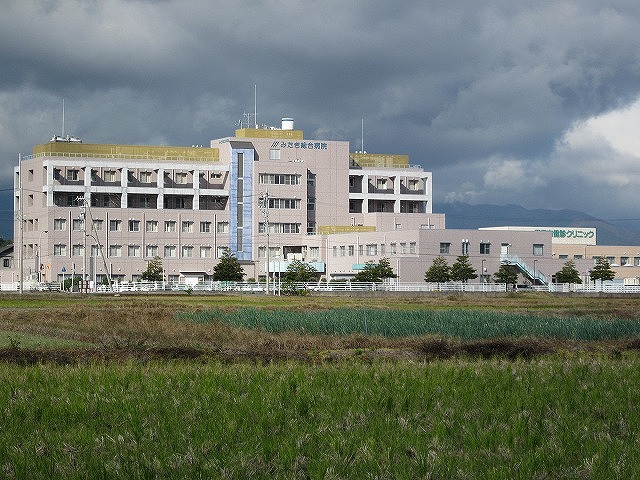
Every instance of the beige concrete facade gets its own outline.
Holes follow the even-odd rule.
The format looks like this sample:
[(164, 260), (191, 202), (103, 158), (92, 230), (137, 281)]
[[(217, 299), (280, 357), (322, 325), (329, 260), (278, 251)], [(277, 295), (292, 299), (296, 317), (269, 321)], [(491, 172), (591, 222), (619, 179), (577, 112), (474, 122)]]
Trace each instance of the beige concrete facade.
[(594, 266), (598, 258), (605, 258), (609, 263), (612, 269), (616, 274), (616, 279), (622, 280), (628, 284), (640, 284), (640, 246), (619, 246), (597, 245), (581, 245), (553, 244), (553, 256), (559, 264), (563, 264), (570, 260), (574, 262), (577, 270), (581, 273), (582, 276), (588, 278), (588, 273)]
[(502, 262), (519, 265), (523, 282), (544, 281), (563, 266), (552, 250), (552, 232), (497, 230), (446, 230), (444, 215), (432, 211), (432, 174), (410, 163), (408, 156), (352, 153), (346, 141), (307, 139), (288, 122), (286, 129), (240, 129), (232, 136), (212, 140), (208, 148), (59, 143), (55, 142), (35, 146), (32, 156), (24, 157), (15, 171), (15, 212), (22, 212), (22, 234), (19, 219), (15, 225), (15, 245), (20, 245), (21, 236), (24, 277), (31, 280), (58, 281), (74, 273), (99, 282), (109, 273), (114, 280), (137, 280), (155, 255), (161, 257), (166, 280), (190, 283), (209, 279), (220, 253), (228, 247), (242, 263), (247, 277), (257, 279), (282, 273), (295, 258), (311, 263), (325, 280), (352, 278), (366, 262), (388, 257), (401, 282), (420, 282), (436, 256), (443, 255), (451, 265), (459, 255), (467, 255), (481, 277), (477, 281), (490, 281)]
[(243, 264), (248, 278), (258, 278), (284, 269), (293, 258), (312, 262), (321, 275), (331, 279), (333, 273), (327, 269), (327, 232), (352, 232), (444, 228), (444, 216), (432, 212), (431, 174), (408, 164), (408, 157), (400, 155), (372, 155), (350, 154), (348, 142), (305, 139), (302, 131), (289, 129), (237, 129), (235, 136), (212, 140), (210, 148), (114, 145), (55, 142), (40, 145), (15, 168), (15, 211), (23, 213), (22, 233), (17, 220), (14, 229), (17, 246), (22, 238), (24, 279), (54, 281), (85, 272), (87, 278), (99, 281), (109, 273), (114, 280), (138, 280), (151, 258), (160, 256), (168, 281), (207, 280), (223, 249), (229, 247)]

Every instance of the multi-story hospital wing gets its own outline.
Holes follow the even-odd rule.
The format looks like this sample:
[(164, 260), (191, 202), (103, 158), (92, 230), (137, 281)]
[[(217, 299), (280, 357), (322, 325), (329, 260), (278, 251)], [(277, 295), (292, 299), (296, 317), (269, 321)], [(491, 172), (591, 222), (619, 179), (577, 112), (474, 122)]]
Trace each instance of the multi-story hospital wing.
[(207, 279), (223, 250), (229, 248), (242, 263), (248, 277), (256, 279), (285, 270), (292, 259), (307, 261), (326, 279), (352, 277), (365, 262), (387, 257), (397, 262), (417, 254), (418, 231), (444, 229), (444, 216), (432, 212), (432, 174), (410, 163), (408, 156), (349, 152), (349, 141), (304, 138), (303, 131), (294, 129), (293, 119), (283, 119), (281, 128), (240, 128), (234, 136), (212, 140), (209, 147), (174, 147), (82, 143), (74, 139), (54, 137), (50, 142), (34, 146), (32, 155), (23, 157), (15, 169), (15, 210), (22, 213), (22, 233), (17, 215), (15, 237), (22, 236), (25, 278), (53, 281), (84, 272), (87, 278), (100, 282), (109, 272), (113, 280), (138, 280), (151, 258), (161, 257), (167, 281), (194, 282)]

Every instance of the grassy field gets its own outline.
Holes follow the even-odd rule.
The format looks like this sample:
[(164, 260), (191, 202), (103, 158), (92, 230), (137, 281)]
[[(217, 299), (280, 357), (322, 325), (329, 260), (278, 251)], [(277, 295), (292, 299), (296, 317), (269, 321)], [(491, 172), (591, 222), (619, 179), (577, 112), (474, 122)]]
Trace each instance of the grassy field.
[(181, 362), (61, 367), (42, 365), (26, 367), (0, 366), (0, 409), (3, 413), (3, 427), (0, 431), (0, 475), (10, 478), (599, 478), (638, 478), (640, 474), (640, 423), (636, 408), (640, 393), (640, 363), (636, 357), (621, 360), (577, 358), (528, 362), (485, 361), (481, 362), (449, 361), (427, 364), (354, 363), (307, 366), (288, 362), (264, 365), (207, 363), (200, 366)]
[[(60, 295), (0, 295), (0, 478), (562, 478), (640, 478), (640, 364), (638, 331), (640, 298), (563, 296), (530, 294), (273, 298), (264, 296), (180, 295), (100, 297)], [(353, 323), (351, 330), (311, 331), (309, 324), (325, 325), (336, 319)], [(396, 329), (389, 334), (376, 330), (387, 323)], [(237, 321), (244, 316), (254, 323)]]

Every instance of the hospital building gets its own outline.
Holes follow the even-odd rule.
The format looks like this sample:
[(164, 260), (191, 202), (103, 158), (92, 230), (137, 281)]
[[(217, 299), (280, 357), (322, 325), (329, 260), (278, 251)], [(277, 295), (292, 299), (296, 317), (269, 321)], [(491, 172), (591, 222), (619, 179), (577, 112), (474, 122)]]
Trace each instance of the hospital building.
[[(434, 212), (432, 197), (432, 175), (403, 154), (353, 152), (348, 141), (307, 138), (291, 118), (283, 118), (279, 127), (239, 128), (230, 136), (211, 140), (209, 146), (176, 147), (86, 143), (71, 137), (57, 137), (33, 147), (32, 154), (22, 157), (14, 170), (15, 258), (22, 247), (24, 281), (60, 281), (75, 273), (100, 284), (108, 274), (114, 282), (139, 280), (151, 259), (160, 256), (167, 281), (191, 284), (209, 280), (219, 257), (228, 247), (241, 263), (248, 278), (258, 279), (283, 273), (294, 259), (307, 262), (317, 270), (319, 280), (349, 280), (368, 262), (388, 258), (400, 282), (421, 282), (434, 257), (443, 255), (451, 265), (458, 255), (468, 255), (479, 275), (479, 281), (489, 281), (502, 262), (517, 264), (525, 280), (543, 284), (562, 266), (553, 252), (553, 232), (509, 229), (467, 230), (445, 229), (445, 216)], [(14, 279), (18, 261), (13, 261), (12, 268)]]

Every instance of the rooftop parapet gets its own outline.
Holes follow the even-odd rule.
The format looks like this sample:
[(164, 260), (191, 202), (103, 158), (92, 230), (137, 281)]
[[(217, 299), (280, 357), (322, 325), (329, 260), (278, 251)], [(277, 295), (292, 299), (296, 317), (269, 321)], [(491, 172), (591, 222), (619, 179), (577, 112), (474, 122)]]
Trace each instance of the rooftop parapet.
[(409, 159), (408, 155), (371, 154), (367, 153), (350, 153), (350, 166), (369, 167), (403, 168), (408, 168), (412, 166), (409, 163)]
[(275, 128), (242, 128), (236, 130), (235, 133), (236, 138), (257, 138), (276, 139), (299, 140), (303, 140), (303, 130), (286, 130)]
[(207, 161), (219, 162), (219, 148), (195, 147), (155, 146), (108, 144), (90, 144), (59, 142), (51, 142), (44, 144), (33, 146), (33, 156), (91, 157), (100, 158), (122, 158), (166, 160)]
[(347, 233), (358, 232), (376, 232), (376, 226), (350, 225), (346, 225), (342, 226), (338, 225), (333, 226), (319, 226), (317, 229), (318, 234), (322, 235), (335, 234)]

